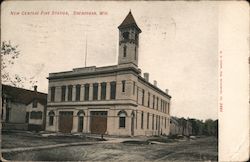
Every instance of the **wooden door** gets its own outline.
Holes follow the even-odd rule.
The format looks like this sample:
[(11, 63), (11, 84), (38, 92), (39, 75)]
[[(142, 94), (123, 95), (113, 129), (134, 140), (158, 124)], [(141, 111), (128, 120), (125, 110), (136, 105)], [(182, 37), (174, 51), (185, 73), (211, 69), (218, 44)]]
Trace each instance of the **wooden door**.
[(73, 125), (73, 112), (71, 111), (62, 111), (64, 112), (60, 112), (59, 115), (59, 131), (65, 133), (71, 133), (71, 132)]
[(91, 120), (90, 125), (91, 133), (96, 134), (105, 134), (105, 133), (107, 130), (107, 111), (92, 111), (91, 114)]

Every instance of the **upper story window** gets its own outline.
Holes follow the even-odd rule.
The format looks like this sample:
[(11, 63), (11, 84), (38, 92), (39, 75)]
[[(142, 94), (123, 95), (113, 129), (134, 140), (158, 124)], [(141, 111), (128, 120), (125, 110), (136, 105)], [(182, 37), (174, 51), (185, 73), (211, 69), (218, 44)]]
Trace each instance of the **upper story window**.
[(98, 98), (98, 83), (94, 83), (93, 86), (93, 100), (97, 100)]
[(39, 102), (35, 99), (36, 100), (33, 100), (32, 108), (33, 106), (33, 108), (37, 108), (37, 103)]
[(66, 86), (62, 86), (61, 89), (62, 93), (61, 94), (61, 101), (65, 101), (66, 90)]
[(157, 110), (158, 110), (158, 106), (159, 98), (157, 96), (157, 104), (156, 102), (157, 106)]
[(137, 87), (137, 104), (138, 102), (139, 91), (139, 87)]
[(142, 93), (142, 105), (144, 105), (144, 98), (145, 90), (143, 88)]
[(80, 101), (80, 90), (81, 92), (80, 88), (81, 90), (81, 85), (77, 84), (79, 85), (76, 85), (76, 101)]
[(127, 48), (126, 44), (123, 48), (123, 57), (126, 57), (127, 53)]
[(134, 60), (136, 60), (137, 56), (137, 47), (135, 47), (135, 51)]
[(133, 94), (135, 94), (135, 80), (133, 83)]
[(85, 84), (84, 87), (84, 91), (85, 89), (84, 94), (84, 100), (87, 101), (89, 100), (89, 84)]
[(105, 100), (106, 98), (106, 83), (104, 82), (102, 83), (101, 84), (101, 100)]
[(122, 82), (122, 92), (125, 92), (125, 88), (126, 82), (124, 79)]
[(68, 101), (72, 101), (72, 91), (73, 87), (74, 86), (70, 85), (68, 87)]
[(150, 107), (150, 93), (148, 91), (148, 107)]
[(153, 110), (155, 107), (155, 95), (153, 95)]
[(116, 97), (116, 82), (114, 81), (112, 82), (110, 82), (110, 91), (111, 95), (110, 93), (110, 99), (115, 99)]
[(54, 102), (55, 100), (55, 87), (51, 87), (51, 102)]

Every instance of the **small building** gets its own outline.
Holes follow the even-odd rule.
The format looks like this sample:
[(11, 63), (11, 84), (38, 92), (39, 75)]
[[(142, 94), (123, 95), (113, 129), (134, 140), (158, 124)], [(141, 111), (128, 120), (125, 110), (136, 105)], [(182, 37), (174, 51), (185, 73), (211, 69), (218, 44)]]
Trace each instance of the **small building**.
[(183, 118), (171, 117), (170, 120), (170, 135), (183, 135), (188, 136), (192, 135), (192, 125), (190, 121)]
[(153, 85), (149, 81), (149, 74), (144, 72), (144, 77), (141, 76), (141, 69), (138, 68), (138, 61), (139, 35), (142, 31), (137, 25), (131, 12), (130, 12), (118, 28), (119, 30), (119, 49), (118, 64), (113, 66), (97, 67), (93, 66), (80, 68), (75, 68), (71, 71), (60, 72), (56, 73), (50, 73), (48, 78), (49, 84), (46, 130), (48, 131), (69, 133), (80, 132), (98, 134), (120, 135), (127, 136), (145, 135), (148, 136), (164, 134), (168, 135), (170, 130), (170, 103), (171, 97), (166, 91), (162, 91), (157, 85), (156, 80)]
[(2, 85), (2, 105), (1, 118), (3, 126), (3, 129), (16, 130), (29, 130), (33, 131), (33, 130), (37, 131), (46, 129), (45, 128), (45, 124), (47, 99), (47, 94), (39, 92), (37, 92), (37, 86), (34, 87), (34, 91), (29, 90), (6, 85)]

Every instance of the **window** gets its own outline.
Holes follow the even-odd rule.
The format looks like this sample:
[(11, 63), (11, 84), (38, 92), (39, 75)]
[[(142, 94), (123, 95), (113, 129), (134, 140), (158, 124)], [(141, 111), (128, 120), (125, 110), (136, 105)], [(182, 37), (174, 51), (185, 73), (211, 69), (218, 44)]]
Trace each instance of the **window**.
[(154, 113), (152, 116), (152, 130), (154, 130)]
[(136, 130), (137, 128), (137, 124), (138, 112), (136, 110)]
[(37, 108), (37, 103), (39, 102), (35, 99), (34, 101), (33, 99), (33, 105), (32, 106), (33, 108)]
[(68, 87), (68, 101), (72, 101), (72, 91), (73, 87), (74, 86), (70, 85)]
[(80, 101), (80, 93), (81, 85), (77, 84), (79, 85), (76, 85), (76, 101)]
[(135, 93), (135, 80), (133, 83), (133, 96)]
[(126, 57), (127, 51), (127, 46), (124, 46), (123, 49), (123, 57)]
[(122, 92), (125, 92), (125, 83), (126, 83), (124, 79), (122, 82)]
[(138, 44), (138, 34), (135, 34), (135, 43)]
[(166, 127), (166, 116), (165, 118), (165, 129)]
[(66, 87), (67, 86), (62, 86), (61, 89), (62, 93), (61, 94), (61, 101), (65, 101)]
[(93, 86), (93, 100), (97, 100), (98, 98), (98, 83), (94, 83)]
[(142, 111), (141, 116), (141, 129), (143, 129), (143, 128), (144, 122), (143, 124), (144, 120), (143, 117), (144, 119), (144, 113)]
[(84, 112), (85, 111), (81, 110), (77, 113), (78, 119), (78, 132), (82, 132), (83, 131), (84, 119)]
[(142, 105), (144, 105), (144, 98), (145, 90), (143, 88), (142, 93)]
[(150, 93), (148, 93), (148, 107), (150, 107)]
[(52, 111), (50, 111), (49, 114), (49, 126), (52, 126), (53, 124), (55, 113)]
[(134, 60), (136, 60), (137, 56), (137, 47), (135, 47), (135, 51)]
[(158, 106), (159, 98), (157, 96), (157, 104), (156, 102), (157, 106), (157, 110), (158, 110)]
[(156, 115), (156, 131), (158, 127), (158, 115)]
[(153, 95), (153, 110), (155, 106), (155, 95)]
[(126, 119), (127, 113), (125, 111), (121, 111), (118, 113), (119, 119), (119, 128), (125, 128), (126, 124)]
[(137, 104), (138, 102), (139, 91), (139, 87), (137, 87)]
[(40, 111), (37, 112), (33, 111), (30, 113), (30, 119), (42, 119), (42, 112)]
[(51, 102), (54, 102), (55, 100), (55, 87), (51, 87)]
[(84, 100), (87, 101), (89, 100), (89, 84), (85, 84), (84, 87), (85, 91), (84, 92)]
[(126, 39), (129, 39), (129, 32), (125, 32), (123, 33), (123, 37), (126, 41)]
[(110, 97), (111, 99), (115, 99), (116, 97), (116, 82), (114, 81), (112, 82), (110, 82), (110, 87), (111, 85), (110, 90), (110, 94), (111, 92)]
[(149, 113), (147, 113), (147, 129), (149, 129)]
[(168, 107), (168, 112), (167, 112), (169, 115), (170, 111), (170, 105), (171, 104), (167, 103)]
[(105, 100), (106, 98), (106, 83), (102, 82), (104, 83), (101, 83), (101, 100)]

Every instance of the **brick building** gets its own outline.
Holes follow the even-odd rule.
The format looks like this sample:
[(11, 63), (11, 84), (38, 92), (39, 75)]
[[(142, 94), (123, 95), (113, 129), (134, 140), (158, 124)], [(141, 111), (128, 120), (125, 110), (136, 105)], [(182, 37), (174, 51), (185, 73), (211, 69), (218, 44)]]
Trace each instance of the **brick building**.
[(144, 72), (144, 77), (141, 76), (141, 71), (138, 67), (138, 60), (139, 36), (141, 30), (136, 23), (131, 12), (127, 16), (118, 28), (119, 30), (119, 49), (118, 64), (113, 66), (97, 67), (94, 66), (81, 68), (76, 68), (70, 71), (55, 73), (50, 73), (48, 78), (49, 84), (48, 102), (46, 128), (47, 131), (62, 132), (68, 133), (81, 132), (99, 134), (122, 135), (136, 136), (137, 135), (149, 135), (169, 134), (170, 128), (170, 102), (171, 96), (157, 87), (156, 81), (154, 85), (149, 82), (149, 74)]

